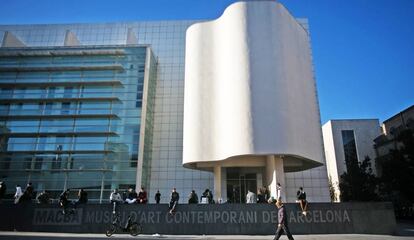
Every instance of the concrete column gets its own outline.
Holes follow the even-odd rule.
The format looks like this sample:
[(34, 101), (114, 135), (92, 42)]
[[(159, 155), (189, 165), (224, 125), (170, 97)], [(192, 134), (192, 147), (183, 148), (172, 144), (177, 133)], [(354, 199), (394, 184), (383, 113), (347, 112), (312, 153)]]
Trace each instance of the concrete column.
[(272, 197), (276, 199), (277, 190), (276, 189), (276, 183), (280, 183), (282, 187), (282, 201), (286, 202), (286, 193), (285, 176), (283, 166), (283, 159), (279, 157), (273, 155), (269, 155), (266, 159), (266, 183)]
[(217, 203), (218, 201), (218, 199), (222, 198), (221, 189), (222, 171), (221, 167), (220, 165), (216, 165), (215, 167), (214, 165), (214, 198)]

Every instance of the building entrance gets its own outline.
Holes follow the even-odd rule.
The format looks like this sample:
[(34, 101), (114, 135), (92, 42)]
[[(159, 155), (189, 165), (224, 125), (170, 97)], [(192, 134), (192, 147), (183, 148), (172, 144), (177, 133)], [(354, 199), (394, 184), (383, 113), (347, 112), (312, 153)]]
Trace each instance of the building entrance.
[(257, 190), (262, 184), (262, 170), (255, 168), (226, 168), (227, 185), (227, 196), (228, 200), (232, 203), (246, 203), (246, 196), (249, 190), (256, 194)]

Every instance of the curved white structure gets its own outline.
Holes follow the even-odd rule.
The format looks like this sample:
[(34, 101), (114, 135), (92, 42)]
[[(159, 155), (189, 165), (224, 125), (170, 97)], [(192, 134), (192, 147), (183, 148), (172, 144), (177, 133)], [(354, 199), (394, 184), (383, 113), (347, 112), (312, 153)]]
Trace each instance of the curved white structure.
[(308, 33), (282, 5), (274, 1), (248, 1), (234, 3), (226, 9), (221, 17), (213, 21), (197, 23), (188, 28), (186, 40), (185, 92), (184, 109), (183, 162), (186, 167), (209, 170), (214, 169), (217, 165), (245, 167), (254, 166), (269, 166), (269, 156), (282, 157), (284, 171), (300, 171), (322, 165), (324, 161), (320, 120), (313, 72)]
[(248, 188), (254, 191), (260, 186), (268, 187), (273, 197), (277, 197), (277, 183), (285, 186), (285, 172), (301, 171), (322, 165), (324, 161), (321, 126), (313, 72), (308, 33), (284, 7), (275, 1), (247, 1), (231, 4), (218, 20), (193, 24), (187, 29), (186, 48), (183, 149), (183, 163), (185, 167), (214, 171), (214, 195), (217, 200), (231, 198), (236, 202), (242, 198)]

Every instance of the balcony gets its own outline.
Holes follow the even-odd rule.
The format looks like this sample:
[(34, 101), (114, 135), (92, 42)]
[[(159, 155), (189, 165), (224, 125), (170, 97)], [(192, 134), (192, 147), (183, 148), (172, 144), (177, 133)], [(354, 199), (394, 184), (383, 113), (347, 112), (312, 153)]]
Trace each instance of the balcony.
[(106, 118), (113, 119), (121, 119), (115, 114), (78, 114), (80, 115), (75, 114), (59, 115), (54, 114), (52, 115), (0, 115), (0, 120), (7, 120), (28, 119), (77, 119), (99, 119), (103, 118), (108, 119)]
[(115, 132), (17, 132), (19, 133), (13, 132), (10, 132), (6, 133), (0, 133), (0, 136), (9, 137), (19, 138), (34, 137), (47, 137), (51, 136), (60, 137), (73, 137), (71, 136), (78, 137), (84, 137), (93, 136), (100, 137), (113, 136), (117, 136), (119, 135)]
[(0, 88), (22, 88), (33, 87), (37, 88), (54, 87), (59, 86), (66, 87), (93, 86), (109, 86), (122, 87), (123, 85), (121, 81), (119, 80), (114, 80), (112, 81), (76, 81), (54, 82), (20, 82), (4, 83), (0, 83)]
[(121, 64), (111, 64), (109, 65), (91, 65), (87, 66), (83, 65), (75, 66), (66, 66), (64, 65), (60, 66), (56, 65), (44, 66), (15, 66), (5, 67), (1, 66), (0, 68), (0, 72), (46, 72), (67, 71), (94, 71), (113, 70), (121, 72), (125, 70)]
[(9, 103), (29, 103), (33, 102), (38, 103), (45, 102), (43, 103), (54, 102), (93, 102), (104, 101), (121, 102), (121, 100), (117, 97), (92, 97), (90, 98), (24, 98), (16, 99), (12, 98), (4, 99), (0, 99), (0, 104)]
[(114, 151), (108, 150), (60, 150), (62, 151), (54, 150), (28, 150), (26, 151), (8, 151), (0, 152), (0, 155), (4, 155), (23, 154), (101, 154), (114, 153)]
[(101, 49), (81, 50), (72, 49), (68, 50), (36, 50), (14, 51), (6, 51), (0, 52), (0, 58), (9, 57), (45, 57), (66, 56), (84, 56), (113, 55), (125, 55), (125, 51), (122, 49)]

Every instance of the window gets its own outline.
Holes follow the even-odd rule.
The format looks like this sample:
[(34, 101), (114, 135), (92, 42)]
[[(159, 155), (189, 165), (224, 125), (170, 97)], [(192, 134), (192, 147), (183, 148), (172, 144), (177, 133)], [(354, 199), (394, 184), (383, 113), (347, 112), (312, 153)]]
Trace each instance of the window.
[(342, 137), (345, 160), (346, 166), (348, 172), (353, 167), (358, 165), (358, 160), (356, 146), (354, 134), (354, 130), (342, 130)]

